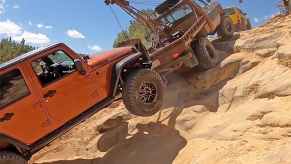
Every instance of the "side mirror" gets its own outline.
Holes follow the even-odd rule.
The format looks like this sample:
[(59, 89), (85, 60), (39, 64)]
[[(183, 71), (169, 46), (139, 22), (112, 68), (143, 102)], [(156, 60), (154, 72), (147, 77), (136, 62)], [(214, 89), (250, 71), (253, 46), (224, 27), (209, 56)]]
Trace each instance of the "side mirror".
[(74, 62), (76, 69), (81, 75), (85, 75), (86, 73), (86, 71), (84, 67), (81, 59), (75, 59)]

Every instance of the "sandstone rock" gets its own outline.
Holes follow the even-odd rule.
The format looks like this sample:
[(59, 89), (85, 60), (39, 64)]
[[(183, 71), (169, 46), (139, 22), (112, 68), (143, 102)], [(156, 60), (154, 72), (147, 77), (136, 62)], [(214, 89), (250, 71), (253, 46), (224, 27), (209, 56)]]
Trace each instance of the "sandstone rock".
[(285, 45), (287, 46), (282, 46), (278, 49), (277, 54), (279, 63), (283, 65), (291, 68), (291, 46), (289, 45)]
[(257, 125), (261, 127), (265, 127), (269, 126), (272, 127), (277, 127), (282, 128), (291, 127), (291, 115), (289, 113), (285, 112), (274, 112), (267, 114), (263, 117), (261, 121), (261, 122)]
[(262, 109), (264, 110), (252, 111), (254, 112), (250, 114), (247, 118), (247, 120), (254, 121), (263, 119), (265, 115), (270, 113), (273, 112), (271, 109)]
[(235, 76), (239, 70), (240, 66), (239, 59), (236, 61), (224, 62), (218, 66), (212, 69), (208, 70), (204, 72), (200, 72), (193, 76), (191, 73), (190, 75), (188, 71), (187, 73), (188, 74), (184, 76), (186, 79), (193, 87), (201, 89), (208, 89), (222, 82)]
[(266, 49), (260, 49), (255, 51), (255, 54), (259, 56), (264, 58), (269, 57), (273, 55), (274, 55), (277, 50), (276, 48), (268, 48)]
[(235, 50), (240, 51), (252, 51), (260, 49), (271, 49), (276, 48), (280, 45), (276, 42), (279, 41), (284, 34), (280, 32), (273, 32), (271, 33), (263, 33), (259, 35), (255, 36), (248, 36), (248, 38), (246, 38), (238, 39), (236, 43), (235, 44)]

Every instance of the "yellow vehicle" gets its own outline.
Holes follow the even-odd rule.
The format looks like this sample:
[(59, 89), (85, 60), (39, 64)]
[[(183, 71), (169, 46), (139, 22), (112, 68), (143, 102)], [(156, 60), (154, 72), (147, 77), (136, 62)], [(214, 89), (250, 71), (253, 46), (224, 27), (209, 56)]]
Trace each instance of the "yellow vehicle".
[(232, 36), (234, 32), (249, 30), (252, 28), (250, 21), (247, 16), (248, 15), (239, 9), (240, 8), (234, 7), (230, 7), (232, 8), (228, 8), (224, 9), (224, 16), (222, 20), (221, 24), (218, 28), (218, 35), (222, 37), (230, 37)]

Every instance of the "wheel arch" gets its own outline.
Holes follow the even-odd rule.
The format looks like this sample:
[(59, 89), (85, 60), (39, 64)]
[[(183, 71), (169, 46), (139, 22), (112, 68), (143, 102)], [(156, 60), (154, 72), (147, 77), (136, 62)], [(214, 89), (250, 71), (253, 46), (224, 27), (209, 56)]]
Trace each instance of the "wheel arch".
[(148, 55), (141, 52), (137, 52), (135, 53), (130, 55), (120, 61), (115, 65), (115, 70), (114, 68), (115, 74), (115, 79), (113, 83), (113, 87), (112, 96), (114, 97), (118, 93), (118, 89), (120, 85), (123, 85), (127, 75), (133, 70), (139, 68), (151, 68), (152, 64), (152, 63)]
[(18, 154), (23, 156), (24, 158), (29, 159), (31, 156), (30, 151), (30, 147), (23, 143), (15, 139), (4, 134), (0, 134), (0, 150), (3, 151), (10, 151)]

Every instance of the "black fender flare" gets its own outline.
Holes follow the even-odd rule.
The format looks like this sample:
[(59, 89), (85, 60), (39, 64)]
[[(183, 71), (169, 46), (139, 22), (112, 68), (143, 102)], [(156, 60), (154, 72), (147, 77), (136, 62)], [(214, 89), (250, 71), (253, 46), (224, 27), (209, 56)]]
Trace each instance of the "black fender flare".
[(115, 79), (113, 83), (113, 88), (112, 95), (113, 97), (116, 96), (118, 88), (119, 83), (123, 84), (124, 80), (123, 78), (122, 80), (122, 75), (124, 67), (134, 61), (138, 61), (140, 57), (141, 58), (144, 60), (146, 60), (146, 62), (142, 63), (145, 69), (146, 68), (151, 68), (152, 64), (148, 56), (144, 54), (141, 52), (137, 52), (135, 53), (130, 55), (126, 57), (120, 61), (115, 65), (115, 70), (114, 68), (115, 74)]
[[(19, 153), (22, 153), (20, 154), (27, 158), (30, 158), (26, 155), (28, 155), (27, 152), (29, 152), (31, 149), (31, 147), (25, 144), (20, 141), (18, 141), (18, 140), (8, 136), (4, 134), (1, 134), (0, 132), (0, 143), (3, 142), (1, 143), (6, 143), (10, 145), (11, 145), (17, 149), (18, 152), (19, 150)], [(29, 155), (30, 157), (30, 154)]]

